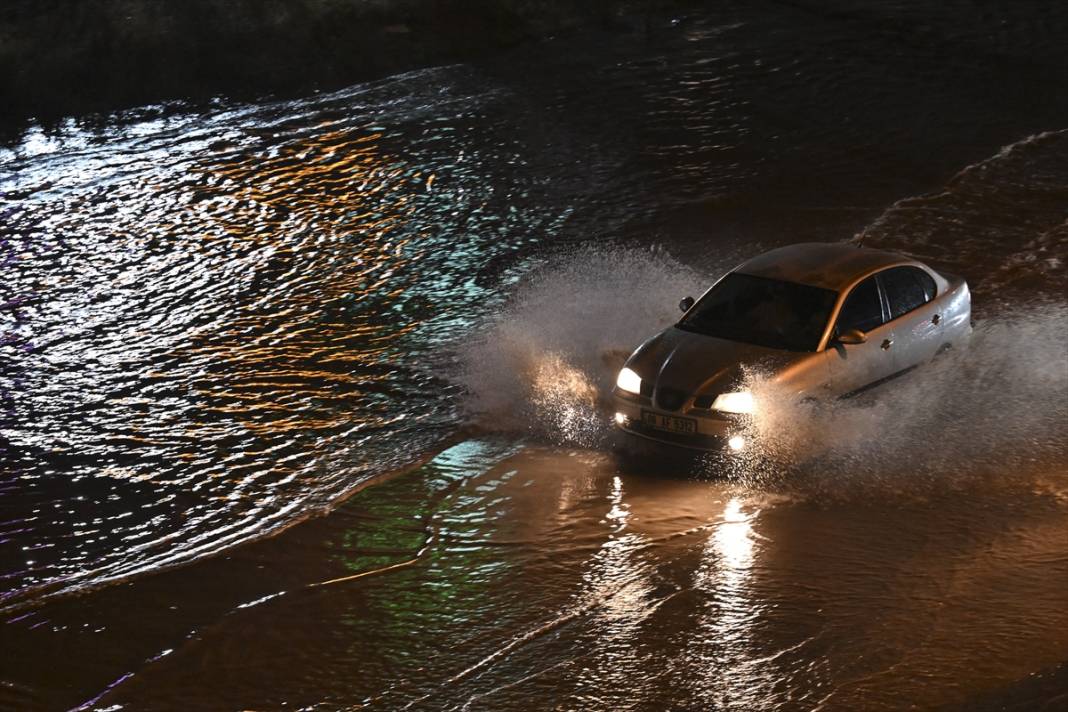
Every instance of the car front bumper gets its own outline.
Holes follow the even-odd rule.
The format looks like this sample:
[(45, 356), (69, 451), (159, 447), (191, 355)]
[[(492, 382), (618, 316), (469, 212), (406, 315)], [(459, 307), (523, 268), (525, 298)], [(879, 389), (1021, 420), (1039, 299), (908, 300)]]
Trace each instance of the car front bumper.
[[(671, 412), (654, 407), (647, 398), (634, 399), (616, 394), (613, 399), (615, 410), (614, 420), (617, 428), (626, 433), (668, 445), (703, 451), (738, 450), (740, 428), (737, 421), (718, 415), (699, 413), (693, 409), (683, 412)], [(674, 430), (665, 427), (665, 420), (676, 425), (687, 424), (687, 431)]]

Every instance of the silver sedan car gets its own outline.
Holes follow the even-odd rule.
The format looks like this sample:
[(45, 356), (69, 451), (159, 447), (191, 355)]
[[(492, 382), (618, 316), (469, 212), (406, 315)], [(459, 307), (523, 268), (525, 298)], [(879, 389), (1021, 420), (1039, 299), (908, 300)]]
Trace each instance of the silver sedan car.
[(742, 450), (746, 445), (737, 427), (761, 405), (747, 388), (746, 372), (758, 371), (778, 388), (801, 399), (845, 397), (870, 389), (914, 368), (966, 337), (970, 330), (970, 291), (963, 278), (939, 272), (903, 255), (839, 243), (807, 243), (778, 248), (747, 261), (722, 277), (696, 301), (688, 297), (679, 304), (684, 314), (680, 321), (638, 346), (619, 373), (613, 393), (616, 425), (627, 433), (665, 443), (703, 450)]

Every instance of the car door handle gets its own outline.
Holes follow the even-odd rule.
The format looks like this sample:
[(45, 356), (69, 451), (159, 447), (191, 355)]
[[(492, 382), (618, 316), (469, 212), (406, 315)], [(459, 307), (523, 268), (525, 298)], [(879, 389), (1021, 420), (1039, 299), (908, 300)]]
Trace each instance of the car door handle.
[(940, 316), (939, 314), (935, 314), (931, 319), (931, 323), (935, 325), (939, 324), (940, 320)]
[(884, 350), (889, 350), (893, 343), (894, 342), (890, 339), (886, 339), (881, 343), (881, 348)]

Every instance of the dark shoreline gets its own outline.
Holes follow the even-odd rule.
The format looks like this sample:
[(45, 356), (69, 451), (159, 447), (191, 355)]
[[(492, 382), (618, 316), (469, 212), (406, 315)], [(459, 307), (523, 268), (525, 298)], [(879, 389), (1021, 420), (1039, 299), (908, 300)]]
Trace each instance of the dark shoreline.
[(339, 88), (409, 70), (489, 56), (524, 44), (587, 31), (648, 32), (652, 17), (685, 9), (693, 0), (559, 0), (539, 3), (528, 0), (432, 0), (255, 2), (218, 0), (149, 0), (139, 3), (122, 0), (16, 0), (0, 13), (0, 120), (0, 130), (10, 133), (36, 121), (47, 125), (65, 117), (110, 112), (166, 102), (203, 103), (221, 95), (236, 99), (283, 98)]

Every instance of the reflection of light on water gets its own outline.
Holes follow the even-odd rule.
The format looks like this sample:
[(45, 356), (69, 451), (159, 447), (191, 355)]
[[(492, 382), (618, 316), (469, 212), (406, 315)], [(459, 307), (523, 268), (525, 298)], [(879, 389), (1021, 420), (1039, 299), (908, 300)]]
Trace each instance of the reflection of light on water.
[[(42, 519), (42, 531), (57, 542), (28, 583), (49, 579), (71, 586), (192, 558), (255, 536), (330, 501), (367, 475), (407, 463), (440, 435), (421, 424), (450, 418), (439, 378), (420, 356), (434, 353), (420, 333), (443, 334), (441, 314), (460, 313), (483, 292), (471, 275), (514, 234), (524, 240), (526, 214), (511, 216), (508, 231), (494, 220), (494, 240), (477, 240), (479, 221), (499, 214), (470, 187), (484, 185), (485, 173), (458, 168), (457, 149), (468, 141), (457, 134), (445, 149), (419, 116), (417, 142), (352, 116), (320, 124), (315, 107), (290, 106), (266, 111), (280, 122), (267, 131), (234, 115), (145, 122), (86, 131), (69, 124), (56, 133), (29, 129), (21, 148), (0, 152), (23, 165), (3, 187), (25, 198), (0, 207), (0, 257), (19, 261), (2, 293), (33, 299), (18, 333), (41, 352), (25, 362), (24, 408), (41, 415), (17, 424), (17, 442), (47, 452), (79, 452), (78, 477), (52, 477), (70, 466), (48, 457), (35, 466), (35, 482), (72, 479), (77, 493), (105, 478), (117, 493), (97, 529), (85, 535), (78, 500), (56, 484), (56, 512)], [(424, 189), (431, 170), (437, 177), (432, 195)]]
[(632, 669), (635, 664), (636, 642), (641, 636), (641, 625), (655, 609), (655, 602), (649, 597), (653, 587), (650, 567), (637, 555), (647, 540), (641, 534), (626, 531), (634, 515), (625, 497), (624, 483), (619, 476), (614, 476), (607, 494), (608, 508), (601, 522), (611, 528), (609, 537), (589, 561), (583, 576), (586, 586), (583, 594), (584, 604), (594, 607), (600, 620), (599, 633), (582, 659), (581, 677), (593, 684), (601, 684), (619, 675), (621, 670)]
[(617, 531), (623, 530), (630, 515), (629, 506), (623, 500), (623, 494), (622, 481), (618, 475), (613, 478), (613, 488), (611, 497), (612, 507), (606, 516), (608, 520), (617, 526)]
[(750, 517), (743, 512), (739, 498), (732, 498), (728, 503), (723, 514), (723, 522), (716, 529), (710, 543), (718, 556), (726, 566), (722, 573), (724, 578), (738, 579), (738, 584), (747, 577), (747, 571), (753, 560), (753, 542), (751, 535)]
[[(630, 506), (624, 499), (623, 483), (619, 476), (614, 476), (608, 498), (611, 508), (606, 512), (604, 520), (612, 529), (611, 535), (591, 561), (591, 568), (584, 577), (591, 587), (589, 595), (601, 603), (607, 619), (628, 629), (633, 624), (635, 608), (644, 598), (645, 588), (642, 573), (632, 558), (632, 552), (644, 539), (636, 534), (624, 533), (631, 515)], [(613, 625), (613, 630), (617, 633), (622, 632)]]
[(708, 602), (698, 624), (700, 630), (695, 658), (698, 689), (715, 708), (755, 708), (758, 700), (767, 699), (763, 686), (775, 683), (770, 673), (760, 668), (757, 653), (752, 647), (753, 633), (752, 628), (760, 612), (760, 606), (753, 594), (750, 583), (754, 562), (758, 553), (752, 525), (756, 514), (743, 511), (743, 501), (733, 496), (725, 505), (721, 521), (706, 542), (701, 563), (695, 576), (695, 588), (708, 594)]

